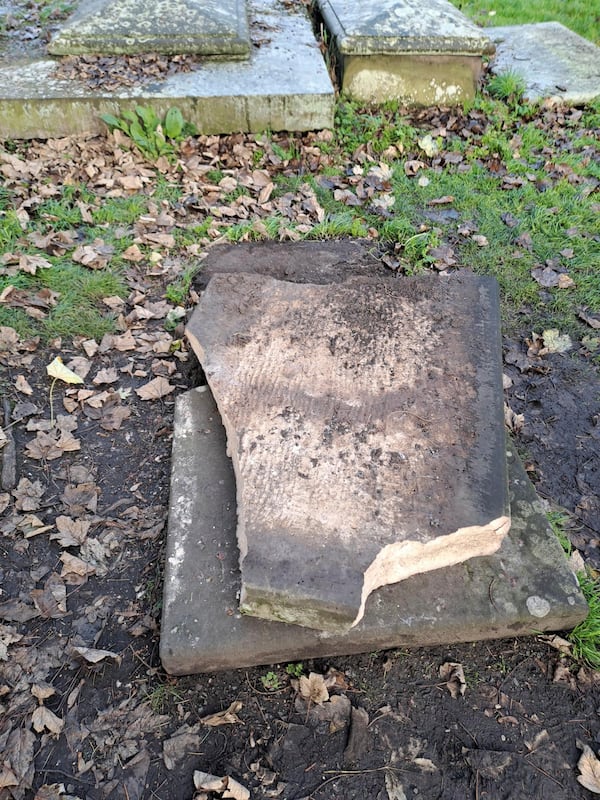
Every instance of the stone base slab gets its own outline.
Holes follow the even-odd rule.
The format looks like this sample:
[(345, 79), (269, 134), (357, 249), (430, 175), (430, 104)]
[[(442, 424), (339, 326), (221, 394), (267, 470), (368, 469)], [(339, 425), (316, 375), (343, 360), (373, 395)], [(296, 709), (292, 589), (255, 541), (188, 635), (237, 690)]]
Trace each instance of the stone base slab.
[(282, 7), (278, 0), (253, 0), (249, 5), (251, 39), (254, 31), (260, 39), (260, 46), (252, 47), (248, 61), (203, 60), (193, 72), (172, 75), (163, 81), (111, 91), (90, 89), (80, 82), (52, 77), (58, 60), (49, 57), (6, 61), (0, 48), (0, 138), (47, 138), (86, 133), (98, 134), (107, 130), (100, 116), (107, 113), (119, 116), (124, 109), (133, 110), (137, 106), (150, 106), (162, 117), (171, 106), (179, 107), (185, 120), (194, 124), (200, 133), (211, 134), (215, 133), (313, 130), (333, 127), (334, 91), (328, 72), (313, 34), (310, 21), (304, 11), (292, 12)]
[(176, 409), (160, 652), (164, 668), (171, 674), (188, 674), (401, 647), (413, 647), (535, 634), (544, 631), (571, 629), (587, 616), (587, 605), (512, 445), (507, 445), (512, 525), (498, 553), (378, 589), (370, 598), (364, 619), (347, 634), (328, 634), (301, 627), (244, 616), (238, 610), (240, 582), (236, 533), (235, 482), (231, 463), (226, 454), (225, 434), (213, 397), (205, 386), (179, 396)]

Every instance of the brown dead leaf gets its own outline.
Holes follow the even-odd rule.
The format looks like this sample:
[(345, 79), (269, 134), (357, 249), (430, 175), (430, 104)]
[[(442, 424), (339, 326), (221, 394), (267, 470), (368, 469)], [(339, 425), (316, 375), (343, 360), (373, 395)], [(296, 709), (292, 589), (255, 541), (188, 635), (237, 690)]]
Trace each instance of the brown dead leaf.
[(86, 539), (91, 523), (90, 521), (80, 518), (76, 519), (63, 515), (59, 515), (55, 521), (57, 532), (50, 535), (50, 540), (57, 540), (62, 547), (80, 546)]
[(15, 389), (23, 394), (30, 396), (34, 392), (30, 385), (26, 379), (23, 375), (17, 375), (15, 382)]
[(504, 403), (504, 420), (506, 428), (514, 433), (518, 433), (523, 429), (525, 420), (524, 415), (515, 413), (507, 403)]
[(27, 514), (18, 522), (17, 527), (23, 534), (25, 538), (31, 538), (42, 533), (46, 532), (54, 527), (53, 525), (45, 525), (35, 514)]
[(135, 390), (139, 397), (143, 400), (154, 400), (159, 399), (169, 394), (174, 391), (175, 387), (170, 384), (164, 377), (158, 376)]
[(93, 270), (106, 268), (113, 249), (105, 246), (103, 240), (98, 240), (92, 245), (81, 245), (76, 248), (70, 256), (73, 261)]
[(577, 747), (583, 751), (577, 766), (581, 774), (576, 778), (580, 784), (593, 793), (600, 794), (600, 762), (591, 748), (579, 740), (576, 740)]
[(200, 746), (202, 738), (199, 732), (202, 729), (200, 724), (191, 727), (187, 724), (184, 724), (168, 739), (163, 742), (163, 760), (167, 769), (171, 770), (175, 768), (177, 762), (185, 758), (191, 752), (197, 751)]
[(135, 263), (139, 262), (144, 259), (144, 255), (137, 244), (133, 244), (121, 253), (121, 257), (125, 260), (130, 261)]
[(33, 511), (38, 510), (40, 506), (40, 502), (45, 490), (40, 481), (31, 482), (28, 478), (22, 478), (16, 488), (12, 493), (16, 500), (15, 504), (16, 510), (27, 511)]
[(600, 315), (595, 315), (588, 311), (584, 308), (578, 312), (578, 316), (591, 327), (596, 330), (600, 329)]
[(47, 579), (43, 589), (36, 589), (31, 591), (30, 595), (36, 607), (44, 618), (49, 619), (57, 619), (65, 616), (67, 612), (67, 606), (66, 589), (64, 581), (58, 574), (53, 572)]
[(119, 376), (116, 368), (111, 367), (99, 370), (95, 377), (93, 378), (92, 382), (94, 385), (109, 384), (117, 382), (119, 380)]
[(224, 798), (230, 798), (233, 800), (250, 800), (250, 794), (249, 790), (232, 778), (228, 776), (220, 777), (199, 771), (195, 771), (193, 776), (195, 788), (199, 791), (206, 792), (212, 792), (220, 794)]
[(489, 244), (488, 238), (483, 235), (475, 234), (470, 237), (479, 247), (487, 247)]
[(93, 483), (88, 482), (75, 485), (69, 483), (61, 496), (61, 500), (68, 508), (70, 515), (75, 517), (85, 515), (86, 511), (95, 512), (97, 508), (97, 503), (99, 488)]
[(407, 160), (404, 165), (404, 169), (406, 176), (411, 177), (417, 174), (419, 170), (427, 167), (426, 163), (419, 160)]
[(543, 268), (536, 268), (531, 271), (531, 275), (538, 284), (545, 288), (552, 288), (558, 286), (560, 275), (558, 272), (550, 267), (547, 266)]
[(35, 683), (31, 685), (30, 690), (33, 696), (38, 700), (40, 704), (43, 704), (43, 701), (54, 695), (56, 691), (52, 686), (46, 683)]
[(241, 701), (234, 701), (228, 708), (223, 711), (206, 716), (200, 719), (200, 722), (210, 727), (214, 727), (226, 724), (244, 724), (242, 720), (237, 716), (243, 705)]
[(574, 287), (575, 283), (573, 279), (567, 274), (561, 273), (558, 278), (557, 288), (561, 289), (565, 289)]
[(60, 560), (64, 563), (60, 574), (67, 584), (72, 585), (80, 585), (86, 582), (88, 576), (95, 573), (95, 568), (88, 563), (66, 551), (61, 554)]
[(80, 449), (80, 440), (76, 439), (70, 432), (62, 432), (58, 430), (54, 430), (50, 434), (43, 431), (38, 431), (37, 435), (26, 447), (26, 454), (32, 459), (50, 461), (59, 458), (66, 452), (72, 452)]
[[(29, 727), (13, 728), (8, 738), (2, 754), (4, 779), (10, 782), (6, 785), (11, 785), (9, 776), (4, 773), (5, 770), (15, 776), (20, 789), (26, 789), (32, 786), (34, 775), (34, 748), (36, 741), (35, 735)], [(25, 792), (19, 792), (16, 796), (22, 797)]]
[(453, 203), (455, 199), (453, 195), (448, 195), (432, 199), (428, 201), (427, 205), (433, 206), (438, 205), (444, 205)]
[(34, 711), (32, 717), (32, 726), (36, 732), (41, 733), (46, 730), (57, 736), (62, 732), (64, 725), (64, 721), (58, 717), (49, 709), (42, 705), (37, 707)]
[(122, 662), (121, 656), (114, 652), (106, 650), (75, 646), (72, 649), (73, 654), (79, 657), (88, 663), (95, 664), (106, 659), (110, 659), (118, 663)]
[(83, 380), (86, 378), (92, 366), (92, 363), (89, 359), (82, 356), (76, 356), (65, 365)]
[(316, 704), (321, 704), (329, 699), (329, 693), (323, 675), (311, 672), (308, 677), (303, 675), (299, 680), (299, 690), (302, 697)]
[(446, 686), (454, 699), (464, 695), (466, 690), (466, 682), (462, 665), (456, 662), (446, 662), (439, 667), (439, 673), (442, 680), (446, 681)]

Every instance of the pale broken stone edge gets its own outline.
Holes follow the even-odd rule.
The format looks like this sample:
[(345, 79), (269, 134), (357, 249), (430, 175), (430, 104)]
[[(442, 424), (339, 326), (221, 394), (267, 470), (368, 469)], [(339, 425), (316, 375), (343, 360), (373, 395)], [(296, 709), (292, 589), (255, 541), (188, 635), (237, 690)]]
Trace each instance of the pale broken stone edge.
[(476, 525), (461, 528), (454, 532), (424, 543), (411, 540), (389, 544), (384, 547), (365, 571), (360, 607), (357, 615), (350, 627), (356, 626), (363, 618), (367, 600), (371, 593), (382, 586), (398, 583), (414, 575), (452, 566), (465, 562), (464, 553), (466, 549), (470, 553), (469, 558), (493, 555), (500, 547), (511, 526), (510, 517), (502, 516), (483, 526)]

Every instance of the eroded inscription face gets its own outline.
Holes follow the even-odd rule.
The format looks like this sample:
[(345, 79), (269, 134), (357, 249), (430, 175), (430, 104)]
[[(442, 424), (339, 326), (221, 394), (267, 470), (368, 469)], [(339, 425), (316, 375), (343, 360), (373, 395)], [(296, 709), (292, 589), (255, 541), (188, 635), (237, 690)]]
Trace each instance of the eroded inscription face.
[(327, 630), (346, 629), (361, 617), (370, 591), (409, 576), (496, 551), (508, 529), (498, 336), (489, 338), (490, 316), (498, 320), (493, 284), (476, 278), (445, 281), (433, 279), (380, 280), (357, 279), (333, 286), (301, 285), (245, 274), (213, 277), (188, 327), (188, 335), (204, 369), (225, 424), (237, 482), (238, 530), (242, 576), (241, 608), (247, 613)]

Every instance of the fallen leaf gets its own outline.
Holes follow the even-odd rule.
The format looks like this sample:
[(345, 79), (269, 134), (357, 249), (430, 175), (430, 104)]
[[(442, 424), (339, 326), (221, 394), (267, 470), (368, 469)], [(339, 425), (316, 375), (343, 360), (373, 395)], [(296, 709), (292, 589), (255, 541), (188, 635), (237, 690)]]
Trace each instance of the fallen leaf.
[(531, 271), (531, 275), (538, 284), (545, 288), (552, 288), (558, 285), (560, 274), (549, 266), (544, 268), (536, 268)]
[(46, 728), (52, 734), (58, 735), (62, 732), (64, 725), (64, 721), (58, 717), (49, 709), (42, 705), (37, 707), (34, 711), (32, 717), (32, 725), (35, 731), (39, 733), (43, 732)]
[(220, 777), (199, 771), (195, 771), (193, 776), (195, 788), (200, 791), (205, 791), (218, 793), (224, 798), (229, 798), (232, 800), (250, 800), (250, 793), (248, 789), (234, 779), (228, 776)]
[(475, 234), (470, 237), (479, 247), (485, 247), (489, 245), (488, 238), (483, 235)]
[(23, 639), (23, 635), (18, 633), (14, 627), (0, 624), (0, 661), (8, 661), (8, 648), (11, 644), (15, 644)]
[(95, 664), (105, 659), (111, 659), (119, 663), (121, 662), (121, 658), (117, 653), (110, 651), (101, 649), (97, 649), (79, 646), (74, 646), (71, 651), (76, 655), (80, 657), (88, 663)]
[(571, 288), (575, 286), (574, 280), (567, 274), (561, 273), (558, 278), (557, 287), (561, 289)]
[(214, 727), (226, 724), (244, 724), (237, 714), (241, 709), (243, 705), (241, 701), (234, 701), (228, 708), (223, 711), (206, 716), (200, 719), (200, 722), (210, 727)]
[(83, 384), (83, 379), (69, 368), (65, 366), (61, 357), (57, 356), (46, 368), (47, 372), (49, 376), (63, 381), (70, 384)]
[(54, 695), (56, 691), (53, 687), (48, 684), (34, 684), (29, 688), (32, 694), (42, 705), (44, 700)]
[(600, 794), (600, 762), (590, 747), (579, 740), (576, 740), (577, 747), (583, 751), (577, 766), (581, 774), (576, 778), (580, 784), (590, 791), (596, 794)]
[(173, 736), (163, 742), (163, 760), (167, 769), (171, 770), (175, 768), (177, 762), (183, 759), (190, 753), (198, 750), (201, 743), (201, 737), (198, 732), (199, 726), (190, 727), (189, 725), (185, 724), (175, 732)]
[(119, 376), (116, 369), (111, 367), (99, 370), (95, 377), (93, 378), (92, 382), (94, 385), (107, 384), (113, 383), (119, 380)]
[(92, 522), (80, 518), (76, 519), (63, 515), (59, 515), (54, 522), (58, 531), (50, 535), (50, 540), (57, 540), (62, 547), (80, 546), (85, 540)]
[(329, 699), (329, 693), (326, 686), (324, 677), (320, 674), (311, 672), (308, 677), (304, 675), (299, 678), (299, 690), (302, 697), (316, 704), (321, 704)]
[(158, 376), (135, 390), (139, 397), (143, 400), (154, 400), (159, 399), (169, 394), (174, 391), (175, 387), (170, 384), (166, 378)]
[(65, 583), (57, 573), (51, 573), (44, 585), (44, 589), (34, 589), (29, 593), (36, 607), (44, 618), (49, 619), (58, 619), (67, 615), (67, 600)]
[[(455, 199), (453, 195), (448, 195), (437, 198), (428, 201), (427, 205), (433, 206), (438, 205), (444, 205), (453, 203)], [(419, 182), (423, 179), (421, 178)]]
[(544, 341), (544, 345), (547, 352), (554, 353), (564, 353), (572, 348), (572, 342), (568, 334), (560, 334), (559, 329), (547, 329), (542, 332), (542, 336)]
[(28, 382), (23, 375), (17, 375), (15, 382), (15, 389), (20, 392), (26, 395), (30, 396), (33, 392), (33, 390)]
[(579, 318), (586, 322), (589, 326), (596, 330), (600, 329), (600, 318), (596, 315), (589, 313), (587, 313), (587, 309), (581, 309), (578, 313)]
[(407, 798), (402, 785), (396, 774), (390, 770), (385, 772), (385, 787), (389, 800), (407, 800)]
[(419, 146), (428, 157), (433, 157), (439, 153), (439, 147), (437, 143), (430, 134), (427, 134), (416, 141)]
[(462, 665), (455, 662), (445, 662), (439, 669), (439, 673), (442, 680), (446, 681), (446, 686), (454, 699), (464, 695), (466, 690), (466, 682)]
[(63, 562), (63, 566), (60, 575), (69, 585), (79, 585), (87, 581), (87, 577), (95, 572), (94, 567), (71, 553), (64, 551), (59, 559)]
[(38, 510), (40, 506), (40, 502), (45, 490), (40, 481), (31, 482), (28, 478), (22, 478), (16, 488), (12, 493), (16, 500), (15, 504), (16, 510), (29, 511), (33, 511)]
[(407, 160), (404, 165), (404, 171), (407, 176), (411, 177), (417, 174), (419, 170), (427, 167), (427, 164), (419, 160)]
[(504, 403), (504, 422), (507, 429), (514, 433), (518, 433), (523, 429), (525, 420), (524, 415), (515, 413), (507, 403)]

